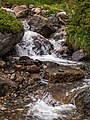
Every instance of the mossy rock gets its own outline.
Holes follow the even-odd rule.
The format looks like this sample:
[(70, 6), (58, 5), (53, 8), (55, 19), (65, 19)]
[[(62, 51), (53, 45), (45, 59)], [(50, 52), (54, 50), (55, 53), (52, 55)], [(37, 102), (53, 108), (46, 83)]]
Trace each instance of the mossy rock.
[(17, 33), (23, 30), (23, 25), (16, 19), (8, 13), (4, 11), (1, 9), (0, 10), (0, 32), (3, 33), (7, 32), (8, 33)]

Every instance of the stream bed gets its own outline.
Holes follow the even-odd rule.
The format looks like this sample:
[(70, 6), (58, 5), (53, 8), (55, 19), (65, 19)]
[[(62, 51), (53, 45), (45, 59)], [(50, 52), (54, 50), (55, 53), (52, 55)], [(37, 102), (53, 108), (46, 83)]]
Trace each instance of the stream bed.
[[(42, 61), (44, 64), (45, 69), (50, 69), (49, 71), (50, 73), (52, 69), (54, 74), (54, 72), (56, 72), (59, 67), (60, 67), (59, 71), (62, 72), (68, 68), (72, 71), (73, 68), (78, 70), (83, 67), (85, 67), (85, 72), (87, 73), (84, 79), (75, 81), (64, 82), (58, 83), (59, 82), (53, 83), (49, 83), (49, 80), (44, 78), (44, 72), (45, 71), (41, 70), (41, 76), (39, 81), (32, 87), (26, 84), (25, 82), (20, 92), (18, 90), (16, 93), (12, 93), (14, 96), (7, 101), (6, 99), (5, 104), (9, 103), (11, 99), (12, 102), (9, 105), (8, 111), (4, 108), (3, 107), (2, 113), (3, 114), (0, 114), (1, 119), (0, 120), (90, 120), (85, 118), (82, 114), (77, 111), (76, 101), (75, 100), (81, 91), (82, 91), (90, 86), (90, 75), (89, 71), (90, 69), (90, 65), (88, 61), (87, 63), (74, 61), (68, 59), (68, 55), (66, 53), (60, 54), (58, 51), (64, 47), (67, 47), (64, 45), (65, 41), (65, 34), (66, 36), (65, 30), (65, 26), (62, 26), (61, 31), (64, 35), (64, 38), (57, 40), (50, 38), (49, 40), (37, 33), (29, 30), (29, 27), (26, 21), (22, 21), (23, 24), (25, 29), (24, 37), (20, 43), (16, 45), (15, 49), (16, 55), (14, 58), (17, 59), (20, 57), (25, 56), (29, 57), (34, 60)], [(4, 110), (5, 111), (5, 110), (7, 111), (3, 113)], [(15, 111), (12, 110), (14, 109)]]

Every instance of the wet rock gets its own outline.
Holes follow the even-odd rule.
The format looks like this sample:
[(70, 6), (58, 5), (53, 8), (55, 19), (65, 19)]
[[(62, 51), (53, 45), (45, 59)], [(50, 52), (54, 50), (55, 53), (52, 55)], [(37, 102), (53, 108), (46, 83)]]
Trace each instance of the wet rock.
[(15, 81), (16, 83), (21, 84), (23, 83), (24, 79), (23, 77), (18, 75), (16, 80)]
[(64, 46), (65, 47), (60, 48), (62, 49), (56, 50), (56, 54), (59, 55), (66, 54), (68, 51), (68, 47)]
[(5, 66), (5, 62), (1, 60), (0, 61), (0, 68), (3, 68)]
[(75, 100), (75, 104), (77, 108), (77, 110), (81, 113), (85, 115), (83, 116), (87, 116), (85, 117), (90, 116), (90, 88), (85, 88), (80, 91), (78, 93), (75, 97), (74, 100)]
[(39, 73), (40, 69), (39, 67), (35, 65), (30, 65), (32, 66), (27, 66), (27, 71), (31, 73)]
[(29, 59), (31, 58), (27, 56), (21, 56), (19, 59), (20, 64), (25, 65), (32, 65), (34, 61), (33, 59)]
[(0, 77), (0, 97), (5, 95), (6, 94), (9, 87), (8, 83), (4, 80), (3, 81)]
[(22, 17), (26, 17), (27, 16), (29, 12), (29, 8), (25, 5), (19, 5), (21, 6), (18, 5), (13, 8), (14, 13), (15, 11), (16, 17), (21, 18)]
[(59, 27), (57, 28), (61, 27), (60, 23), (58, 19), (54, 13), (52, 16), (48, 17), (48, 19), (50, 22), (50, 24), (51, 22), (54, 27)]
[(53, 65), (52, 68), (47, 68), (45, 74), (44, 73), (44, 78), (49, 80), (50, 83), (56, 83), (65, 82), (69, 82), (73, 81), (71, 82), (82, 79), (83, 77), (84, 79), (84, 73), (80, 70), (69, 68), (64, 68), (63, 71), (60, 71), (58, 70), (62, 68), (58, 67), (58, 66), (53, 68)]
[(22, 31), (20, 32), (15, 34), (9, 33), (11, 34), (5, 33), (4, 34), (0, 32), (0, 56), (2, 56), (9, 52), (19, 41), (20, 43), (21, 38), (22, 39), (24, 32)]
[(63, 40), (61, 39), (65, 39), (66, 35), (65, 28), (65, 26), (62, 26), (62, 28), (57, 29), (56, 32), (50, 35), (50, 38), (54, 38), (56, 40), (60, 40), (60, 39)]
[(50, 54), (53, 49), (54, 48), (52, 43), (49, 42), (49, 40), (39, 35), (38, 36), (34, 36), (33, 39), (33, 44), (34, 44), (33, 48), (32, 48), (35, 53), (35, 54), (39, 55)]
[(87, 58), (87, 54), (82, 51), (84, 50), (79, 50), (75, 52), (72, 54), (72, 60), (77, 61), (84, 59), (86, 56)]
[(32, 31), (34, 31), (44, 36), (45, 37), (49, 37), (49, 35), (54, 32), (55, 32), (55, 29), (52, 25), (48, 20), (48, 19), (39, 15), (36, 15), (30, 18), (28, 23), (30, 26)]

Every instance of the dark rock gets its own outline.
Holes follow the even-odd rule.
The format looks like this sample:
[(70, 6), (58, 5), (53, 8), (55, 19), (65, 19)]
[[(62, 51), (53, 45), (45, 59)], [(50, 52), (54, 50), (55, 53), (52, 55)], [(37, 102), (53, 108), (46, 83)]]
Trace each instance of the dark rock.
[(13, 4), (9, 3), (2, 3), (1, 6), (5, 8), (12, 8)]
[(77, 61), (81, 60), (87, 56), (87, 54), (82, 51), (84, 50), (79, 50), (75, 52), (72, 54), (72, 60)]
[(55, 29), (52, 25), (48, 20), (48, 19), (39, 15), (36, 15), (30, 18), (28, 23), (30, 26), (32, 31), (34, 31), (44, 36), (45, 37), (49, 37), (49, 35), (54, 32), (55, 32)]
[(4, 33), (5, 34), (0, 33), (0, 56), (2, 56), (6, 54), (19, 42), (20, 42), (21, 38), (22, 39), (24, 33), (22, 30), (21, 32), (13, 34), (11, 32), (10, 34)]
[(53, 44), (50, 43), (48, 39), (47, 39), (42, 36), (38, 35), (39, 36), (35, 36), (34, 35), (33, 40), (34, 47), (32, 48), (35, 53), (35, 54), (39, 55), (50, 54), (54, 47), (53, 48)]
[(62, 26), (62, 28), (57, 29), (56, 32), (50, 35), (50, 38), (54, 38), (56, 40), (60, 40), (65, 39), (66, 35), (65, 28), (65, 26)]
[(31, 58), (27, 56), (21, 56), (19, 59), (20, 64), (25, 65), (33, 65), (34, 61), (33, 59), (29, 59)]
[(59, 27), (57, 28), (61, 27), (59, 20), (56, 16), (55, 14), (53, 15), (49, 17), (48, 16), (48, 20), (50, 21), (50, 24), (51, 22), (54, 27)]
[(8, 83), (6, 82), (4, 81), (6, 80), (1, 80), (0, 78), (0, 97), (5, 95), (6, 94), (9, 87)]
[(83, 116), (90, 116), (90, 88), (85, 88), (80, 91), (79, 92), (75, 97), (74, 100), (75, 100), (75, 104), (77, 108), (77, 110), (81, 113), (85, 115)]

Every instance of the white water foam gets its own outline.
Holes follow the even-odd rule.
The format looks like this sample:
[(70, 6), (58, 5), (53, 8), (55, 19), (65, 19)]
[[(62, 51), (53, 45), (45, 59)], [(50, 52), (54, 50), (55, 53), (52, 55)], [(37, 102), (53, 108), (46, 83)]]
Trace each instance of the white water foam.
[(70, 114), (71, 114), (76, 110), (76, 106), (71, 104), (65, 104), (61, 105), (53, 106), (47, 103), (43, 100), (41, 100), (39, 99), (38, 101), (32, 104), (31, 102), (29, 105), (27, 105), (29, 108), (27, 115), (27, 118), (31, 119), (30, 118), (32, 115), (33, 120), (36, 118), (38, 119), (36, 120), (54, 120), (55, 119), (56, 120), (61, 119), (59, 120), (64, 120), (64, 118), (65, 118)]
[(79, 62), (72, 61), (60, 58), (58, 58), (52, 55), (46, 55), (38, 56), (34, 55), (36, 56), (31, 56), (32, 59), (36, 60), (37, 59), (41, 61), (46, 61), (53, 62), (58, 64), (67, 66), (74, 65), (81, 65), (81, 63)]
[[(44, 52), (44, 54), (42, 55), (37, 55), (36, 52), (39, 53), (38, 49), (37, 51), (37, 48), (35, 52), (33, 49), (35, 46), (33, 42), (33, 37), (37, 36), (44, 37), (35, 32), (31, 31), (27, 30), (29, 31), (26, 31), (22, 40), (19, 44), (16, 45), (16, 49), (18, 56), (28, 56), (33, 59), (37, 59), (41, 61), (48, 61), (56, 63), (62, 65), (80, 65), (81, 63), (82, 62), (69, 61), (71, 60), (63, 59), (62, 57), (60, 58), (56, 57), (56, 56), (54, 53), (50, 54), (46, 52), (50, 49), (48, 47), (50, 46), (44, 46), (43, 44), (42, 48)], [(59, 45), (58, 46), (58, 41), (56, 44), (54, 40), (53, 39), (53, 43), (55, 48), (59, 48), (59, 46), (62, 47)], [(60, 44), (61, 42), (65, 40), (61, 40), (62, 41), (59, 41)]]
[(82, 86), (78, 86), (77, 88), (73, 88), (71, 91), (71, 92), (78, 91), (79, 91), (90, 86), (90, 79), (83, 79), (82, 84)]

